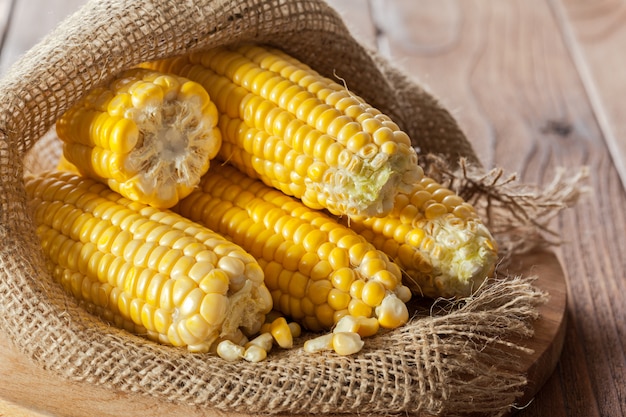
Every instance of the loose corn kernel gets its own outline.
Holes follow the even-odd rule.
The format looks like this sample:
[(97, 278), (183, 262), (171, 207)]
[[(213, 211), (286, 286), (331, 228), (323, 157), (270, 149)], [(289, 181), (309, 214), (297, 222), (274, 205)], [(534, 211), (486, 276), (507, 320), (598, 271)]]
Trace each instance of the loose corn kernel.
[(293, 336), (291, 332), (291, 329), (288, 324), (284, 317), (279, 317), (271, 323), (270, 332), (277, 344), (282, 348), (288, 349), (293, 347)]
[(245, 348), (229, 340), (223, 340), (217, 345), (217, 349), (216, 353), (223, 359), (232, 362), (238, 361), (244, 357), (245, 353)]
[(332, 343), (333, 339), (333, 333), (329, 333), (310, 339), (306, 340), (303, 346), (303, 350), (308, 353), (316, 353), (327, 350), (333, 350), (333, 345)]
[(255, 345), (250, 345), (252, 346), (247, 347), (244, 352), (242, 356), (246, 361), (256, 363), (264, 360), (267, 356), (267, 351), (259, 346)]
[[(269, 353), (273, 346), (274, 340), (273, 335), (268, 331), (264, 333), (261, 329), (261, 333), (256, 337), (251, 340), (247, 343), (246, 343), (245, 347), (248, 348), (253, 345), (258, 347), (262, 349), (267, 353)], [(271, 326), (271, 322), (269, 325)]]
[(351, 355), (356, 353), (360, 351), (363, 347), (364, 343), (358, 333), (348, 332), (337, 332), (333, 334), (332, 341), (332, 345), (333, 349), (337, 354), (342, 355)]

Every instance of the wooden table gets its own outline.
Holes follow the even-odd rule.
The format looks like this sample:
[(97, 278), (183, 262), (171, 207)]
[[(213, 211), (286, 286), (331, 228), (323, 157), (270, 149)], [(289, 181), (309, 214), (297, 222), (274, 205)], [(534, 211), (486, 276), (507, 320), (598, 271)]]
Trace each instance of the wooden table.
[[(548, 184), (558, 167), (575, 169), (583, 165), (590, 167), (589, 185), (593, 191), (574, 207), (562, 213), (553, 224), (566, 243), (556, 251), (565, 269), (568, 299), (565, 345), (556, 370), (531, 403), (516, 414), (521, 417), (547, 416), (614, 417), (626, 415), (626, 240), (623, 235), (626, 230), (626, 119), (620, 112), (626, 92), (626, 53), (626, 0), (620, 0), (345, 0), (332, 0), (358, 38), (379, 50), (427, 86), (457, 118), (487, 167), (501, 166), (509, 173), (516, 172), (527, 183)], [(0, 0), (0, 73), (61, 19), (79, 7), (85, 0)], [(0, 415), (39, 415), (0, 399)]]

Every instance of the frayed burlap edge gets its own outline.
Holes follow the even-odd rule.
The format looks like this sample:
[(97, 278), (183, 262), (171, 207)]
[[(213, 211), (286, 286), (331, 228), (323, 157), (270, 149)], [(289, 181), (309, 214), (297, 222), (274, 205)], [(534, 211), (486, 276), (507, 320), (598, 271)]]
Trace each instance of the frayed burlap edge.
[(458, 415), (472, 414), (503, 415), (523, 392), (526, 383), (525, 376), (508, 370), (505, 364), (528, 351), (505, 341), (518, 337), (531, 337), (538, 306), (547, 296), (533, 286), (531, 277), (509, 277), (491, 281), (470, 298), (456, 303), (438, 302), (438, 313), (417, 310), (409, 325), (369, 339), (363, 352), (350, 357), (307, 355), (300, 349), (274, 353), (261, 364), (229, 363), (208, 355), (197, 355), (158, 345), (116, 329), (85, 313), (45, 273), (44, 263), (26, 206), (22, 177), (24, 169), (38, 170), (44, 153), (57, 144), (40, 139), (59, 115), (84, 93), (122, 70), (138, 63), (224, 43), (252, 40), (274, 44), (328, 75), (336, 73), (346, 80), (347, 86), (392, 117), (410, 134), (415, 145), (425, 152), (441, 155), (454, 170), (459, 156), (465, 156), (473, 166), (480, 166), (469, 144), (450, 115), (433, 98), (382, 59), (359, 45), (348, 33), (338, 16), (321, 1), (306, 0), (236, 1), (91, 1), (19, 61), (0, 82), (0, 202), (0, 237), (6, 244), (0, 250), (0, 327), (24, 354), (43, 367), (73, 380), (155, 397), (159, 400), (242, 413), (318, 413)]
[(584, 195), (589, 194), (590, 188), (584, 184), (589, 174), (587, 166), (568, 170), (558, 166), (551, 181), (540, 187), (536, 185), (520, 182), (515, 173), (506, 173), (503, 168), (495, 168), (488, 171), (462, 158), (453, 167), (441, 156), (431, 154), (421, 156), (420, 163), (424, 168), (426, 174), (453, 190), (476, 208), (485, 223), (498, 242), (501, 264), (514, 255), (519, 255), (556, 246), (563, 244), (558, 233), (552, 229), (552, 223), (562, 211), (574, 205)]

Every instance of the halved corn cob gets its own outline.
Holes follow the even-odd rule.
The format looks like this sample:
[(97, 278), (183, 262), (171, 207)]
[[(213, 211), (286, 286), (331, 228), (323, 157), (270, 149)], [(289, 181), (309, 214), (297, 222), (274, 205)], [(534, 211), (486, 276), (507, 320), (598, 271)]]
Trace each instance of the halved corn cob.
[(400, 193), (396, 196), (393, 211), (386, 216), (377, 218), (353, 217), (349, 220), (349, 226), (390, 256), (402, 269), (405, 274), (405, 283), (415, 293), (434, 298), (439, 297), (465, 297), (475, 291), (494, 270), (497, 259), (497, 243), (472, 206), (452, 191), (428, 177), (423, 177), (410, 193)]
[(214, 349), (222, 339), (241, 339), (241, 333), (252, 334), (258, 332), (272, 306), (271, 296), (263, 282), (263, 271), (253, 257), (238, 246), (212, 231), (170, 211), (157, 209), (122, 197), (102, 184), (67, 172), (54, 172), (26, 179), (26, 187), (44, 252), (49, 260), (52, 275), (88, 309), (120, 327), (162, 343), (187, 347), (190, 351), (205, 352)]
[(209, 167), (210, 160), (216, 156), (221, 143), (221, 133), (216, 127), (218, 120), (217, 110), (204, 88), (197, 83), (180, 77), (143, 69), (134, 69), (123, 72), (107, 86), (96, 88), (64, 114), (58, 121), (56, 126), (58, 137), (64, 141), (64, 156), (84, 174), (106, 183), (114, 190), (130, 199), (161, 208), (171, 207), (181, 198), (189, 193)]
[(388, 257), (350, 229), (342, 225), (331, 216), (305, 206), (301, 202), (242, 173), (230, 166), (214, 164), (203, 178), (198, 189), (180, 202), (173, 210), (226, 236), (254, 256), (264, 270), (266, 287), (270, 290), (275, 309), (315, 331), (332, 328), (342, 316), (376, 317), (378, 325), (385, 328), (398, 327), (409, 319), (405, 302), (411, 298), (410, 290), (401, 283), (401, 271)]
[(143, 66), (181, 75), (202, 84), (214, 100), (220, 113), (220, 127), (224, 141), (218, 157), (289, 195), (299, 198), (308, 206), (316, 209), (325, 208), (335, 214), (381, 215), (391, 210), (394, 196), (398, 190), (406, 190), (423, 176), (409, 138), (391, 119), (339, 84), (322, 76), (304, 64), (275, 49), (251, 45), (230, 48), (222, 47), (168, 60), (143, 64)]

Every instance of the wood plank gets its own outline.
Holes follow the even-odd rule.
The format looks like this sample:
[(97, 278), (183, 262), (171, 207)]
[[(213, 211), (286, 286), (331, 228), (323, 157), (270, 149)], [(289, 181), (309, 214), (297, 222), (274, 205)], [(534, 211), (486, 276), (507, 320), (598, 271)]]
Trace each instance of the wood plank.
[[(599, 124), (598, 110), (589, 99), (588, 92), (569, 48), (567, 34), (562, 33), (558, 17), (549, 0), (528, 0), (523, 2), (447, 1), (443, 3), (449, 11), (441, 14), (428, 0), (372, 0), (374, 17), (389, 56), (429, 87), (455, 115), (475, 145), (486, 166), (498, 165), (510, 172), (517, 172), (528, 183), (547, 184), (558, 166), (574, 168), (586, 165), (590, 168), (590, 183), (593, 195), (559, 217), (555, 225), (567, 243), (559, 249), (568, 274), (570, 320), (565, 347), (558, 372), (548, 389), (560, 398), (538, 395), (533, 404), (518, 414), (525, 416), (545, 415), (553, 403), (562, 404), (561, 413), (571, 416), (625, 415), (626, 379), (624, 350), (626, 313), (622, 295), (626, 289), (623, 277), (626, 273), (622, 252), (626, 249), (626, 242), (619, 236), (626, 227), (624, 209), (626, 197), (605, 142), (605, 131)], [(621, 49), (614, 45), (607, 50), (619, 55)], [(609, 101), (618, 108), (619, 101)], [(615, 72), (615, 65), (608, 65)]]
[(9, 24), (12, 13), (14, 2), (14, 0), (0, 0), (0, 54), (9, 28)]
[[(416, 79), (426, 85), (458, 119), (486, 166), (493, 166), (496, 162), (510, 171), (522, 173), (535, 171), (525, 166), (532, 155), (547, 155), (549, 148), (570, 143), (577, 147), (571, 150), (581, 159), (585, 146), (585, 135), (589, 134), (600, 137), (593, 113), (587, 103), (585, 94), (545, 0), (533, 0), (526, 2), (492, 2), (446, 0), (442, 3), (451, 11), (440, 13), (439, 8), (426, 0), (372, 0), (375, 20), (381, 31), (387, 55)], [(525, 180), (537, 181), (528, 174)], [(582, 112), (583, 118), (571, 117)], [(413, 25), (410, 32), (406, 29), (406, 25)], [(579, 104), (587, 108), (578, 111)], [(571, 89), (570, 84), (579, 87)]]
[(47, 413), (42, 413), (34, 410), (26, 409), (21, 405), (0, 398), (0, 417), (51, 417), (51, 415)]
[(377, 49), (377, 34), (372, 19), (369, 5), (367, 0), (325, 0), (331, 6), (339, 13), (352, 34), (357, 40), (370, 49)]
[(626, 78), (617, 74), (625, 66), (626, 60), (621, 52), (626, 44), (626, 2), (622, 0), (586, 1), (582, 0), (550, 0), (563, 31), (567, 35), (566, 39), (575, 63), (597, 116), (599, 124), (623, 183), (626, 188), (626, 121), (623, 116), (623, 99), (626, 95)]

